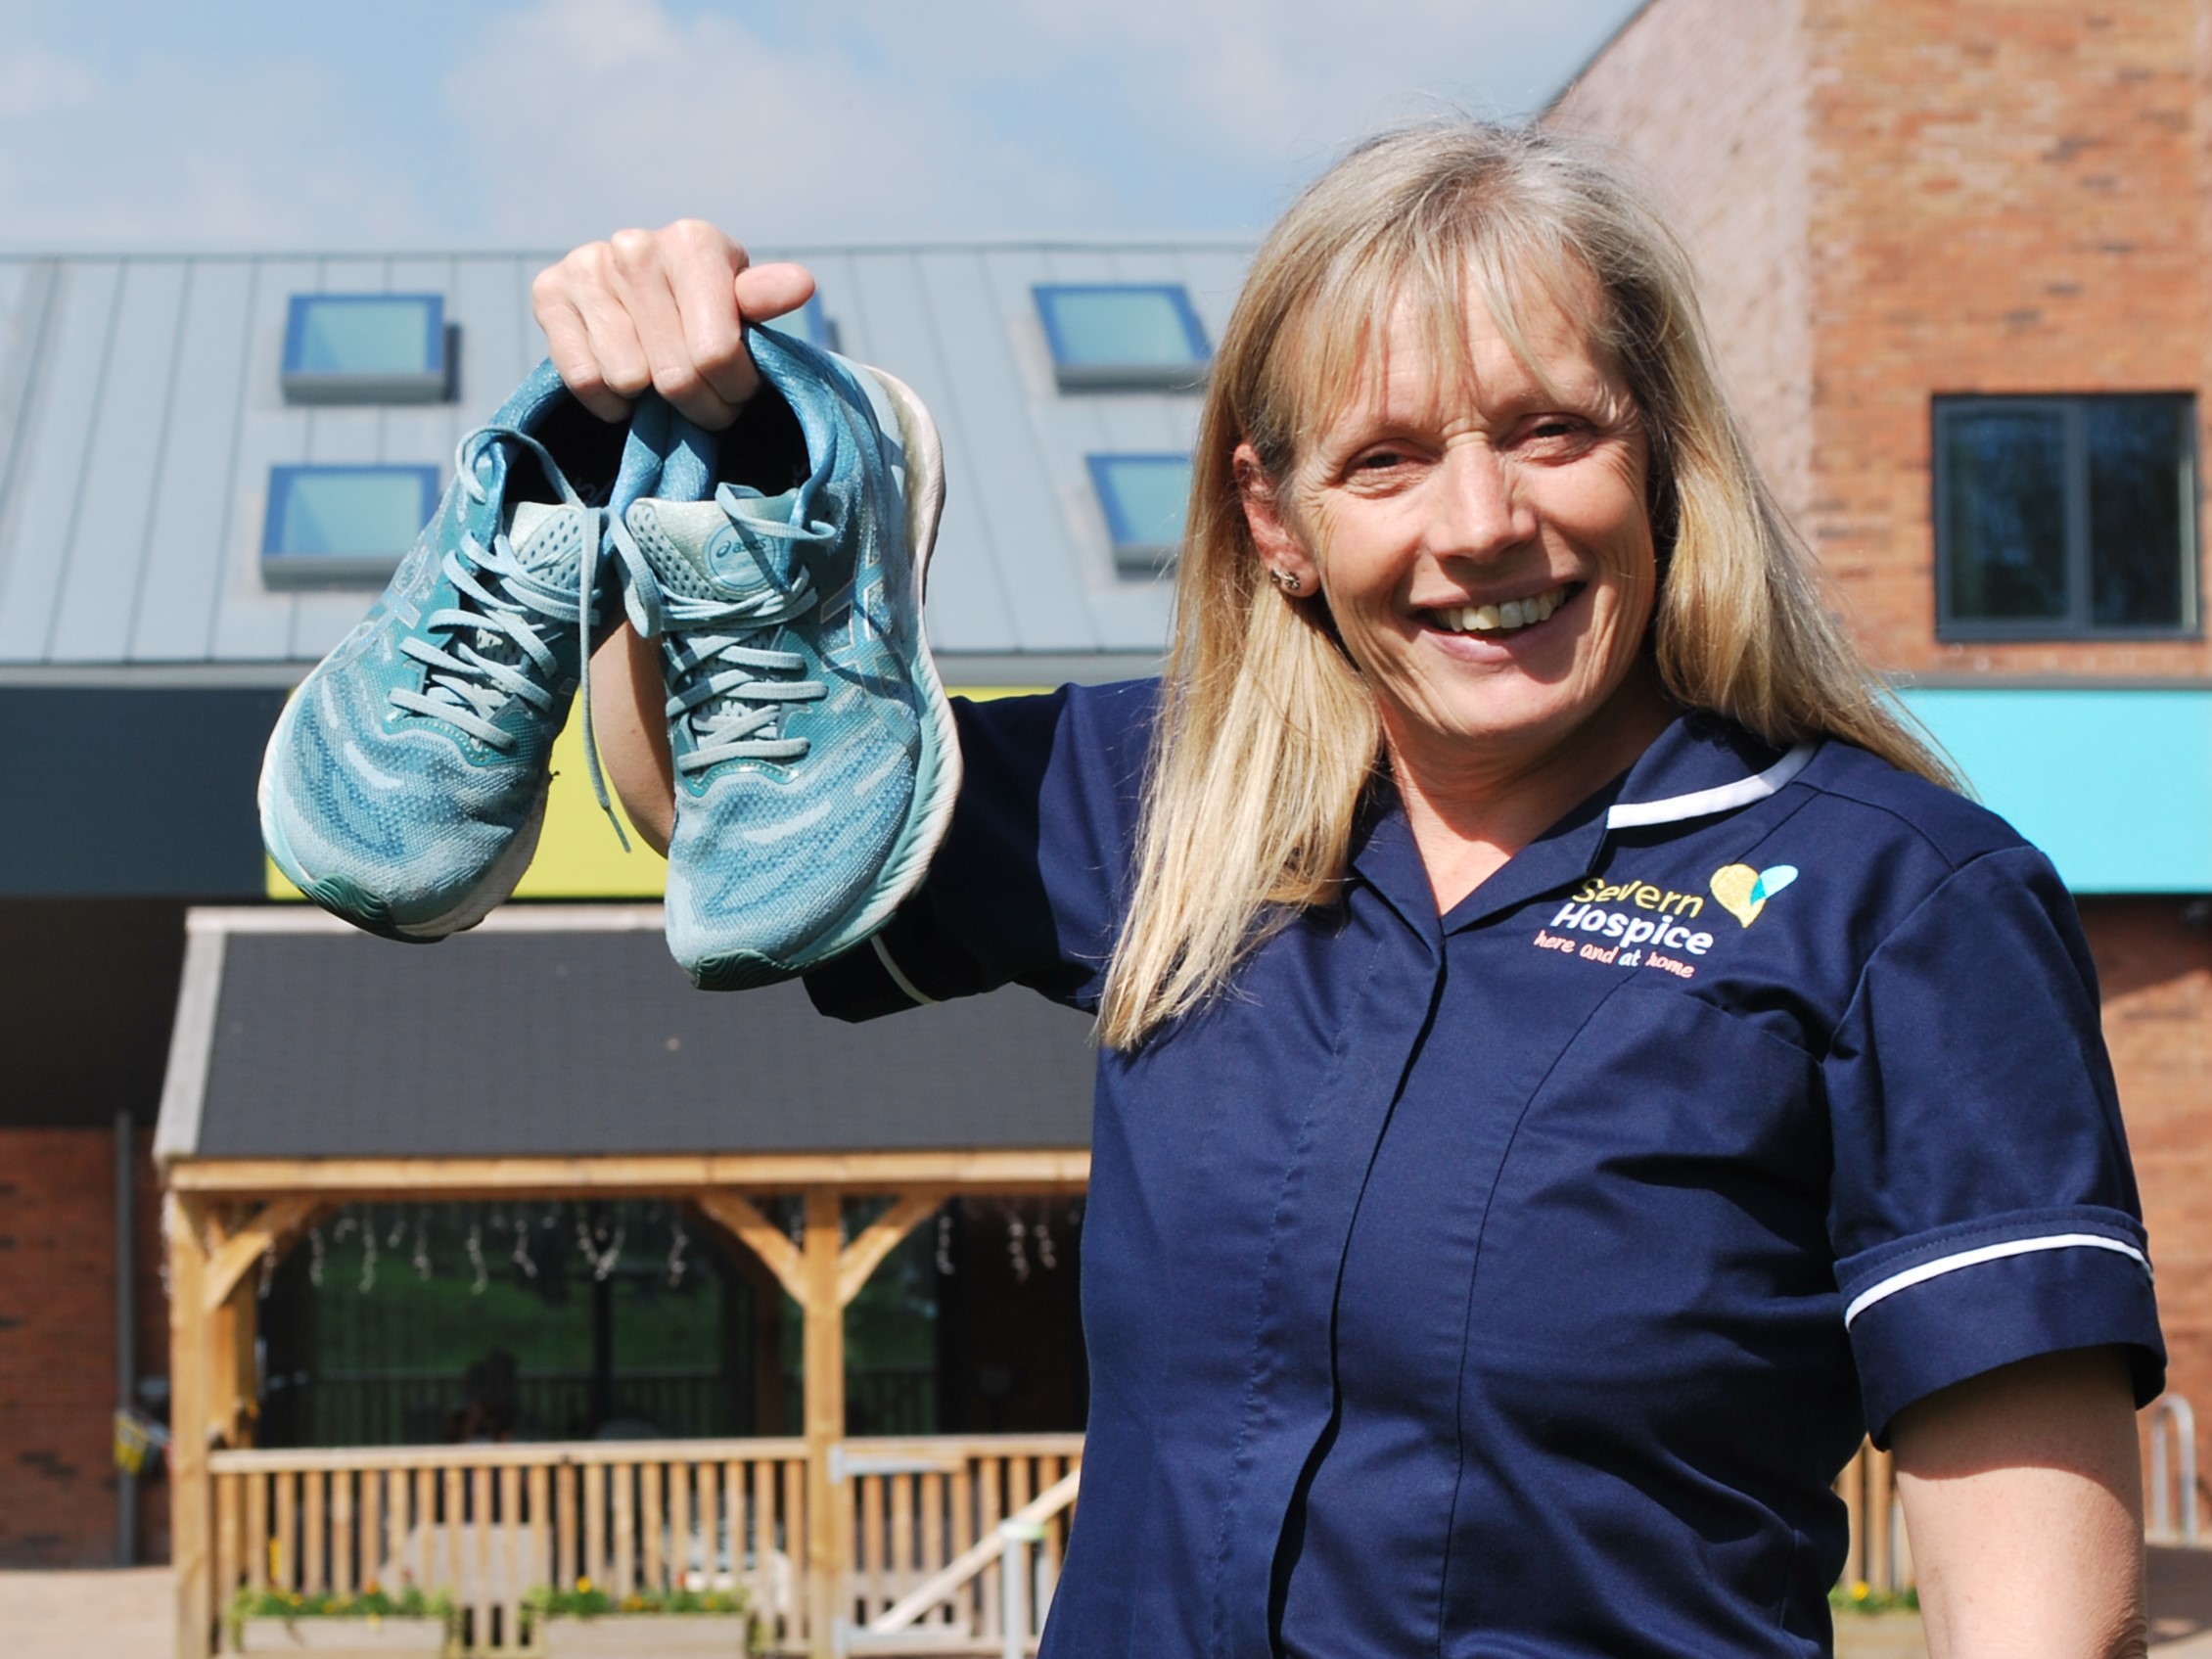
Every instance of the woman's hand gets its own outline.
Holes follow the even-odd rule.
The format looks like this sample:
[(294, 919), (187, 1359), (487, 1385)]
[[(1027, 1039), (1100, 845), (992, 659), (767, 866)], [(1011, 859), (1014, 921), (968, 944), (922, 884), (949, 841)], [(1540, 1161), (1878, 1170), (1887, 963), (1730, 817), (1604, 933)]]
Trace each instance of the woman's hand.
[(2092, 1349), (2023, 1360), (1938, 1392), (1900, 1413), (1893, 1436), (1897, 1475), (1933, 1659), (2035, 1654), (2055, 1659), (2129, 1659), (2145, 1651), (2141, 1474), (2131, 1387), (2124, 1359), (2115, 1349)]
[(794, 262), (752, 265), (743, 247), (703, 219), (680, 219), (657, 231), (628, 229), (577, 249), (538, 274), (532, 288), (533, 311), (548, 340), (551, 360), (569, 388), (590, 411), (611, 422), (626, 419), (631, 403), (650, 386), (696, 424), (714, 431), (728, 426), (760, 382), (743, 341), (742, 323), (766, 321), (802, 306), (815, 290), (811, 273)]

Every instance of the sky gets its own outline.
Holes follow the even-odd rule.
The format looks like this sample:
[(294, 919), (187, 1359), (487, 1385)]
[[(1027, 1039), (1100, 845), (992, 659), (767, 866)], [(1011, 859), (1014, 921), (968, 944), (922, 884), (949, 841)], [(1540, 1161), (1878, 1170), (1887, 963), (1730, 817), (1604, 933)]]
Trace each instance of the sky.
[(1512, 119), (1541, 107), (1637, 5), (1637, 0), (0, 0), (0, 246), (13, 251), (547, 249), (694, 213), (765, 247), (1024, 236), (1255, 235), (1347, 143), (1372, 128), (1455, 111)]

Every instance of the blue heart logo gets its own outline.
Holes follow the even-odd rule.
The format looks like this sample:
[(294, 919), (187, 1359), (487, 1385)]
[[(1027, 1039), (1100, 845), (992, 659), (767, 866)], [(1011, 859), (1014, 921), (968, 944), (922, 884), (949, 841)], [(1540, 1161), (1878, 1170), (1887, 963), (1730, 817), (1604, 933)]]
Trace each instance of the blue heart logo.
[(1752, 902), (1764, 902), (1798, 880), (1799, 870), (1794, 866), (1784, 864), (1769, 867), (1759, 872), (1751, 894)]

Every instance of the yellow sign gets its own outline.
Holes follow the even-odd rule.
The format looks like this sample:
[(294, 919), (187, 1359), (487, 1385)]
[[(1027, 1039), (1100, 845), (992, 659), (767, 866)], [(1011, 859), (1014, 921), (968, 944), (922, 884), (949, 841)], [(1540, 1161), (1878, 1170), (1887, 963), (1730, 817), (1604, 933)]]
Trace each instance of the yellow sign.
[[(665, 895), (667, 861), (644, 843), (624, 814), (622, 821), (630, 846), (626, 854), (593, 795), (582, 748), (580, 718), (573, 716), (555, 744), (546, 814), (537, 851), (513, 897), (526, 899), (620, 899), (657, 900)], [(300, 900), (304, 896), (269, 861), (265, 861), (265, 890), (270, 899)], [(1026, 687), (960, 688), (957, 694), (979, 702), (1027, 693)]]

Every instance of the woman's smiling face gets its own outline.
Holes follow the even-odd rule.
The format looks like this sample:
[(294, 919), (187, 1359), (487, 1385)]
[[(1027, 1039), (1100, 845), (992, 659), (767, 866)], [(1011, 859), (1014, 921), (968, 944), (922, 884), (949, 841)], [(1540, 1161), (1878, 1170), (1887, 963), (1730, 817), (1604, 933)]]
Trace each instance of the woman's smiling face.
[[(1647, 503), (1648, 443), (1622, 375), (1566, 308), (1533, 289), (1520, 319), (1534, 368), (1517, 353), (1482, 301), (1470, 293), (1460, 316), (1465, 361), (1444, 364), (1407, 306), (1378, 338), (1359, 388), (1325, 421), (1273, 494), (1247, 489), (1247, 508), (1263, 557), (1318, 586), (1347, 651), (1373, 690), (1397, 763), (1439, 782), (1459, 771), (1513, 776), (1563, 751), (1625, 691), (1648, 696), (1652, 681), (1641, 651), (1656, 598), (1656, 558)], [(1589, 284), (1587, 314), (1601, 302)]]

